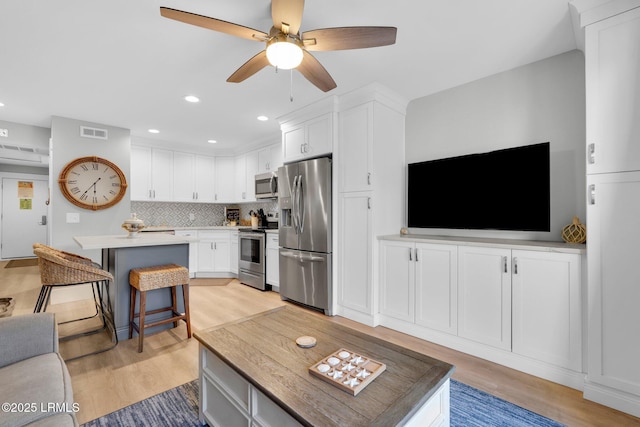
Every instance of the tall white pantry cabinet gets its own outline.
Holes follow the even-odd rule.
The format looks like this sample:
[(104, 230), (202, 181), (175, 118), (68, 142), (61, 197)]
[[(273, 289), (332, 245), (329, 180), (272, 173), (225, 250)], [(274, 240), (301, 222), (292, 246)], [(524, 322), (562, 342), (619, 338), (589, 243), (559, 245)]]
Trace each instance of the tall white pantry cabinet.
[(640, 1), (623, 1), (608, 2), (602, 7), (581, 14), (581, 23), (585, 28), (585, 55), (587, 134), (587, 191), (588, 321), (588, 372), (584, 392), (584, 397), (640, 417), (640, 251), (638, 247), (640, 240)]
[(333, 222), (338, 228), (338, 246), (337, 269), (338, 281), (337, 294), (338, 314), (372, 326), (377, 325), (378, 269), (378, 245), (377, 236), (390, 233), (398, 233), (400, 226), (404, 221), (404, 193), (398, 190), (404, 188), (404, 132), (407, 101), (378, 85), (371, 85), (340, 97), (338, 116), (338, 143), (334, 166), (337, 170), (338, 199), (338, 220)]

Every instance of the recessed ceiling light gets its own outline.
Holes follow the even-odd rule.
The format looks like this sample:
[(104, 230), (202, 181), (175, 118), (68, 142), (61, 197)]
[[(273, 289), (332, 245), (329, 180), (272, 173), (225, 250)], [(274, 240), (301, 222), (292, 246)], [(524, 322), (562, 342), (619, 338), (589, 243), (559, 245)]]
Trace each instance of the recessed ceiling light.
[(149, 133), (158, 134), (160, 131), (156, 129), (149, 129), (148, 131)]
[(5, 105), (5, 104), (1, 102), (0, 103), (0, 107), (6, 106)]
[(217, 143), (217, 141), (215, 140), (211, 139), (206, 142), (213, 144)]
[(189, 95), (184, 97), (184, 99), (188, 102), (192, 103), (196, 103), (200, 101), (198, 97), (192, 95)]
[(260, 121), (267, 121), (269, 120), (267, 116), (261, 115), (256, 118)]

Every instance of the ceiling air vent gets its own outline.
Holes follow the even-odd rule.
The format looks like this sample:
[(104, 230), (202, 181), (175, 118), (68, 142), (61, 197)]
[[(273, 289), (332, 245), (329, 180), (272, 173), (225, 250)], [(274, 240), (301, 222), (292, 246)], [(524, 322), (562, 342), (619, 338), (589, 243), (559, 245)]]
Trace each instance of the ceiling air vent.
[(94, 128), (92, 127), (80, 126), (80, 133), (82, 137), (92, 138), (105, 140), (108, 139), (108, 133), (106, 129)]

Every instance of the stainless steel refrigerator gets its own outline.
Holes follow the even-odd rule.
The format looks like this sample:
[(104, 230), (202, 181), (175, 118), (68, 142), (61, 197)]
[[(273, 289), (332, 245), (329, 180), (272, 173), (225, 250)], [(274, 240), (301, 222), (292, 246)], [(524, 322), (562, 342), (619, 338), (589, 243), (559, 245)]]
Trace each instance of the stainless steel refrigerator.
[(280, 222), (279, 227), (279, 266), (280, 278), (279, 289), (282, 299), (295, 301), (323, 311), (328, 315), (332, 315), (332, 159), (323, 157), (286, 165), (278, 169)]

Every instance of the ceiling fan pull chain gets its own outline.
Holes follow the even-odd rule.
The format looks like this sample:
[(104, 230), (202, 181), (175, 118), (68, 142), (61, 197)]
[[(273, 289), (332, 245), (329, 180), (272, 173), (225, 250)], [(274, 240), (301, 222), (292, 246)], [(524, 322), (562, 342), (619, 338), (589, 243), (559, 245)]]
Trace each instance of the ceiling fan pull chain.
[(290, 102), (293, 102), (294, 98), (293, 97), (293, 69), (291, 69), (290, 72)]

